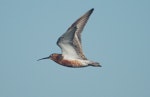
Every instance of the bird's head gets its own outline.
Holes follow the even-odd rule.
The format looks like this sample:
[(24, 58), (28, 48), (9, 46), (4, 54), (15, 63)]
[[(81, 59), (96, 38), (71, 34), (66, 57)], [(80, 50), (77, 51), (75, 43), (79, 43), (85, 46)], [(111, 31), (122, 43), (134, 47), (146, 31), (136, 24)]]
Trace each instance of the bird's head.
[(46, 59), (57, 60), (57, 59), (60, 54), (53, 53), (53, 54), (50, 55), (50, 56), (42, 58), (37, 60), (38, 61)]

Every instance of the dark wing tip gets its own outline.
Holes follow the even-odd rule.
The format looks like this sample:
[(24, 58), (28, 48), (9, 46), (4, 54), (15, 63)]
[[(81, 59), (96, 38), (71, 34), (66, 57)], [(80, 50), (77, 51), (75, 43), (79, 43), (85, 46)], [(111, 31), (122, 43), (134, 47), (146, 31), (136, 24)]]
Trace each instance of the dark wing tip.
[(92, 8), (91, 11), (94, 11), (94, 8)]
[(93, 13), (94, 9), (93, 7), (92, 9), (90, 9), (87, 13), (89, 16)]
[(93, 8), (88, 11), (91, 13), (94, 11), (94, 8)]

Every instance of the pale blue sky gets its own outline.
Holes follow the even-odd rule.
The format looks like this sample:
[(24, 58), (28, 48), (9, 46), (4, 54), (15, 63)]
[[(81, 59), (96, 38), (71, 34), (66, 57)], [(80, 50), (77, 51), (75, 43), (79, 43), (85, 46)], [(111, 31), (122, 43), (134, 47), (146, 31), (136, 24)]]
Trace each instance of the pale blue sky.
[[(150, 0), (99, 0), (95, 1), (87, 0), (40, 0), (0, 0), (0, 97), (150, 97), (150, 25)], [(99, 68), (90, 67), (77, 69), (64, 67), (57, 64), (50, 60), (36, 61), (37, 59), (48, 56), (52, 53), (60, 53), (60, 49), (56, 44), (58, 37), (64, 33), (69, 26), (78, 18), (91, 8), (95, 8), (95, 9), (86, 26), (82, 35), (83, 48), (86, 56), (92, 60), (100, 62), (103, 67)]]

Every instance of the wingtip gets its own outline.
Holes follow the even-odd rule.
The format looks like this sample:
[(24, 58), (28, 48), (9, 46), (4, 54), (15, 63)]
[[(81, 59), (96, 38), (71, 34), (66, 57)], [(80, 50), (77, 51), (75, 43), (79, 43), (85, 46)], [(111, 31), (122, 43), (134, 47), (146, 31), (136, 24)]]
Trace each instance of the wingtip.
[(89, 11), (91, 14), (94, 10), (94, 8), (91, 8)]
[(93, 9), (95, 8), (91, 8), (91, 11), (95, 10)]
[(94, 10), (94, 8), (92, 8), (91, 7), (90, 12), (93, 12)]

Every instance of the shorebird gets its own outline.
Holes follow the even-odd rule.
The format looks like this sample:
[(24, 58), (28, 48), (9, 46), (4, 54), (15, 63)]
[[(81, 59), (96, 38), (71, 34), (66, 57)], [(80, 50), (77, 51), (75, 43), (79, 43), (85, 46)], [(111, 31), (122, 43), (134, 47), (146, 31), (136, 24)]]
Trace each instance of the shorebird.
[(97, 62), (92, 61), (87, 59), (83, 53), (81, 42), (81, 33), (84, 27), (88, 20), (94, 9), (95, 8), (93, 8), (88, 11), (82, 16), (73, 23), (62, 36), (59, 37), (57, 41), (57, 44), (61, 49), (62, 54), (60, 54), (54, 53), (47, 57), (39, 59), (38, 61), (41, 60), (46, 59), (50, 59), (59, 64), (64, 66), (76, 68), (81, 67), (93, 66), (96, 67), (101, 67), (101, 65)]

